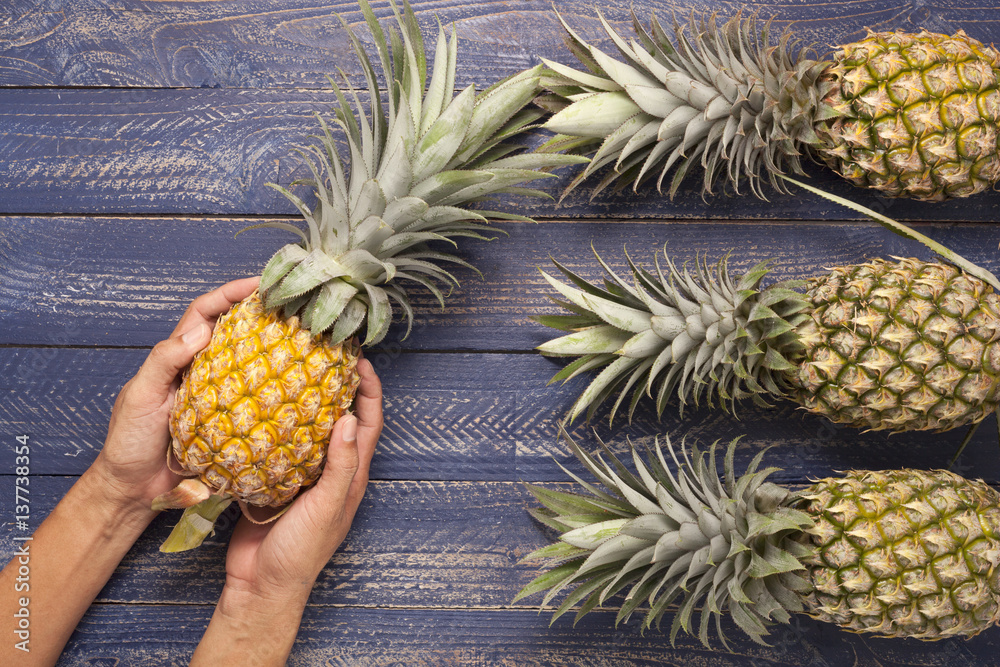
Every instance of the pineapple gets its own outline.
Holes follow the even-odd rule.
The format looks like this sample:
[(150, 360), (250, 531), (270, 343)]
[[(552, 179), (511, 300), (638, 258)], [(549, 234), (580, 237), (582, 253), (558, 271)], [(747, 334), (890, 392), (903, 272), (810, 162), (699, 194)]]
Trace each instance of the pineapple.
[(875, 260), (858, 265), (837, 267), (807, 281), (786, 281), (762, 287), (768, 262), (759, 263), (736, 280), (730, 276), (725, 256), (712, 268), (705, 257), (696, 262), (696, 271), (678, 268), (664, 252), (665, 264), (656, 259), (655, 274), (628, 261), (633, 277), (630, 285), (598, 257), (607, 275), (603, 289), (590, 284), (556, 261), (572, 286), (541, 272), (563, 298), (555, 300), (573, 314), (537, 317), (539, 322), (571, 333), (540, 345), (543, 355), (579, 357), (552, 379), (565, 380), (587, 371), (604, 367), (570, 409), (570, 422), (586, 410), (591, 417), (599, 404), (618, 391), (611, 419), (630, 392), (629, 417), (644, 394), (654, 397), (660, 415), (674, 394), (682, 406), (705, 398), (710, 407), (717, 398), (723, 409), (733, 412), (736, 401), (749, 397), (766, 406), (765, 396), (786, 396), (813, 413), (863, 429), (901, 431), (924, 430), (942, 431), (981, 421), (1000, 404), (1000, 297), (988, 281), (948, 264), (915, 259)]
[[(789, 623), (792, 613), (804, 613), (855, 632), (930, 640), (975, 635), (1000, 621), (1000, 494), (981, 480), (971, 481), (944, 470), (847, 471), (842, 477), (823, 479), (796, 493), (765, 480), (776, 468), (758, 469), (764, 452), (758, 453), (742, 476), (736, 477), (733, 460), (738, 438), (727, 448), (722, 479), (717, 470), (715, 444), (705, 453), (675, 450), (667, 438), (666, 455), (656, 440), (645, 463), (633, 448), (634, 474), (602, 444), (606, 456), (590, 456), (570, 440), (573, 452), (607, 491), (572, 475), (589, 493), (575, 493), (528, 485), (529, 490), (544, 507), (531, 512), (539, 521), (560, 533), (558, 541), (529, 554), (524, 560), (544, 559), (552, 566), (521, 590), (514, 601), (548, 589), (543, 607), (564, 589), (572, 589), (557, 609), (553, 621), (578, 603), (577, 619), (621, 591), (626, 591), (615, 623), (627, 620), (642, 602), (649, 603), (643, 626), (659, 625), (671, 602), (679, 605), (671, 625), (671, 642), (680, 630), (699, 637), (708, 648), (712, 616), (721, 642), (728, 647), (720, 621), (727, 610), (739, 628), (760, 644), (774, 622)], [(695, 630), (695, 606), (702, 608)]]
[(671, 38), (652, 15), (648, 32), (632, 14), (638, 40), (625, 41), (601, 16), (602, 24), (622, 56), (616, 59), (588, 44), (566, 25), (568, 45), (589, 72), (546, 61), (552, 73), (542, 82), (553, 94), (541, 100), (554, 114), (546, 126), (559, 134), (545, 149), (592, 153), (594, 161), (569, 185), (567, 192), (601, 167), (614, 164), (595, 188), (595, 194), (614, 182), (635, 187), (658, 172), (658, 189), (672, 166), (677, 166), (668, 190), (672, 196), (693, 166), (704, 168), (703, 193), (710, 193), (720, 178), (737, 190), (745, 178), (754, 194), (764, 199), (761, 183), (765, 174), (775, 190), (788, 192), (776, 175), (790, 171), (803, 174), (800, 155), (817, 157), (855, 185), (877, 189), (882, 195), (936, 201), (976, 194), (1000, 181), (1000, 157), (997, 147), (1000, 112), (1000, 53), (959, 31), (953, 36), (932, 33), (870, 32), (865, 39), (839, 48), (825, 60), (813, 60), (787, 30), (776, 38), (754, 18), (737, 15), (719, 27), (713, 17), (692, 17), (687, 28), (674, 21)]
[(403, 14), (391, 3), (399, 30), (390, 27), (388, 40), (366, 0), (359, 3), (373, 35), (384, 79), (391, 86), (384, 107), (375, 71), (360, 41), (343, 22), (367, 79), (370, 113), (366, 114), (353, 87), (347, 91), (357, 103), (355, 115), (342, 88), (330, 80), (338, 100), (334, 123), (345, 132), (351, 161), (342, 161), (329, 124), (320, 116), (319, 145), (300, 152), (314, 177), (300, 182), (313, 187), (317, 200), (314, 209), (286, 189), (275, 185), (302, 212), (308, 232), (286, 223), (263, 223), (298, 235), (302, 241), (281, 247), (264, 268), (258, 293), (233, 307), (218, 323), (209, 346), (199, 353), (182, 379), (171, 415), (172, 453), (189, 479), (154, 501), (153, 509), (188, 508), (161, 550), (177, 551), (196, 547), (212, 530), (213, 522), (234, 498), (243, 506), (283, 506), (320, 475), (332, 426), (350, 407), (360, 379), (356, 369), (360, 347), (354, 336), (364, 333), (363, 346), (376, 345), (387, 333), (395, 304), (403, 310), (409, 329), (414, 315), (401, 279), (424, 285), (445, 306), (441, 288), (459, 284), (442, 263), (470, 266), (457, 256), (434, 249), (428, 244), (464, 237), (481, 238), (488, 218), (525, 220), (529, 218), (479, 209), (481, 200), (500, 193), (546, 196), (520, 184), (551, 175), (539, 170), (587, 161), (583, 157), (516, 154), (517, 146), (507, 142), (542, 118), (542, 111), (522, 109), (538, 94), (540, 67), (514, 76), (477, 95), (473, 85), (453, 94), (458, 39), (439, 29), (433, 68), (429, 80), (421, 35), (413, 11), (405, 2)]

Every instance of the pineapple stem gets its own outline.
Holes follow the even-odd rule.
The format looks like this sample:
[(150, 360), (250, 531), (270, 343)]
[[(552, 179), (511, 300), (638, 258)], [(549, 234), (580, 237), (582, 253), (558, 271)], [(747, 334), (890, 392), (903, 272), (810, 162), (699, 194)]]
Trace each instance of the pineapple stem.
[(232, 502), (232, 496), (212, 495), (196, 505), (187, 508), (169, 536), (160, 547), (160, 551), (166, 553), (173, 553), (189, 550), (200, 546), (205, 538), (214, 533), (214, 524), (218, 517)]
[(971, 262), (945, 246), (920, 233), (906, 225), (849, 200), (845, 199), (786, 176), (779, 174), (780, 177), (808, 191), (863, 214), (869, 217), (891, 231), (905, 238), (919, 242), (946, 260), (952, 263), (967, 273), (982, 280), (1000, 292), (1000, 280), (993, 273)]
[(949, 462), (947, 468), (949, 471), (954, 466), (982, 422), (980, 421), (970, 425), (962, 441), (956, 450)]

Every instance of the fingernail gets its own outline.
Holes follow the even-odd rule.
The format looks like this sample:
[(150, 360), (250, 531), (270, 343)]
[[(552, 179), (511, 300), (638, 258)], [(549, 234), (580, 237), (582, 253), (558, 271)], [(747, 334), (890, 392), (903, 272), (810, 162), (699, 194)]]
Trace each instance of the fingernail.
[(206, 323), (201, 323), (181, 335), (181, 340), (187, 345), (191, 345), (203, 341), (210, 332), (210, 328)]
[(357, 432), (357, 420), (355, 416), (351, 415), (347, 415), (344, 419), (344, 424), (342, 432), (342, 437), (345, 442), (352, 442), (356, 440)]

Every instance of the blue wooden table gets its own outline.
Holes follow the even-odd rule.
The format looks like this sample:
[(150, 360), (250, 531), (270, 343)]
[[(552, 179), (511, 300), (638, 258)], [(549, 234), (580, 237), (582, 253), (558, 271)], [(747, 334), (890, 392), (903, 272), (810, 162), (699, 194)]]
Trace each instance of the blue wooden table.
[[(99, 453), (115, 395), (194, 297), (228, 280), (257, 273), (285, 235), (265, 229), (233, 237), (242, 227), (266, 220), (296, 220), (292, 206), (263, 183), (292, 181), (301, 165), (289, 153), (314, 130), (313, 111), (328, 112), (333, 100), (324, 78), (341, 66), (357, 86), (364, 83), (335, 14), (340, 13), (368, 40), (356, 3), (303, 0), (158, 1), (6, 0), (0, 8), (0, 552), (4, 563), (14, 551), (14, 448), (19, 434), (31, 438), (32, 523), (37, 524)], [(929, 255), (857, 216), (809, 195), (702, 199), (692, 178), (673, 201), (649, 191), (589, 199), (584, 187), (564, 202), (505, 200), (500, 209), (535, 216), (539, 224), (496, 224), (509, 237), (466, 243), (459, 254), (483, 270), (483, 281), (467, 270), (443, 313), (425, 291), (414, 292), (417, 321), (409, 339), (398, 326), (370, 356), (385, 383), (386, 427), (372, 466), (372, 482), (351, 534), (315, 585), (290, 665), (997, 665), (1000, 628), (971, 639), (927, 643), (856, 636), (803, 617), (775, 632), (769, 649), (741, 639), (730, 623), (733, 652), (707, 651), (696, 640), (639, 632), (637, 619), (614, 630), (614, 607), (594, 612), (574, 628), (568, 616), (551, 626), (536, 597), (511, 605), (511, 599), (537, 572), (537, 564), (518, 561), (549, 538), (524, 510), (532, 504), (520, 482), (566, 483), (553, 458), (575, 467), (554, 426), (583, 384), (545, 387), (558, 365), (531, 350), (553, 335), (529, 316), (554, 310), (538, 270), (552, 255), (589, 278), (599, 277), (588, 246), (620, 261), (622, 246), (644, 262), (665, 242), (679, 260), (734, 249), (737, 269), (774, 256), (776, 278), (807, 277), (827, 266), (889, 255)], [(156, 551), (179, 513), (162, 515), (135, 545), (81, 623), (64, 654), (62, 665), (184, 665), (204, 631), (223, 584), (225, 548), (237, 514), (231, 509), (202, 549), (169, 556)], [(659, 423), (647, 405), (632, 423), (576, 425), (573, 436), (593, 444), (595, 432), (621, 446), (627, 434), (639, 442), (661, 432), (709, 441), (746, 433), (737, 455), (743, 464), (764, 446), (774, 445), (767, 459), (786, 468), (778, 480), (793, 485), (846, 468), (944, 467), (961, 434), (888, 436), (841, 429), (782, 404), (767, 410), (744, 406), (739, 422), (708, 410), (668, 415)], [(572, 64), (549, 0), (418, 0), (413, 4), (425, 33), (454, 21), (460, 40), (457, 86), (485, 85), (546, 58)], [(905, 3), (865, 0), (842, 4), (778, 0), (749, 4), (780, 26), (790, 23), (820, 51), (863, 36), (864, 28), (965, 31), (984, 42), (1000, 41), (1000, 12), (969, 0)], [(813, 167), (813, 183), (913, 224), (991, 271), (1000, 271), (998, 193), (936, 205), (879, 199)], [(990, 420), (977, 434), (956, 469), (1000, 483), (996, 427)], [(609, 47), (590, 1), (556, 0), (555, 5), (584, 37)], [(738, 3), (648, 0), (634, 3), (640, 16), (705, 9), (731, 16)], [(630, 0), (599, 3), (609, 22), (628, 33)], [(374, 3), (379, 17), (391, 15), (385, 1)], [(542, 185), (555, 195), (568, 179)]]

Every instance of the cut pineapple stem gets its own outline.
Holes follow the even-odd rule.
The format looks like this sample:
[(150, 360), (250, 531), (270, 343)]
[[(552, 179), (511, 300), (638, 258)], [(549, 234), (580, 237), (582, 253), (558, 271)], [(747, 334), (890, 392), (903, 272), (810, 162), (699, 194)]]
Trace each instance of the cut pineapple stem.
[(945, 246), (920, 233), (906, 225), (849, 200), (837, 196), (784, 175), (778, 174), (783, 179), (817, 195), (861, 213), (869, 217), (891, 231), (905, 238), (919, 242), (943, 258), (959, 267), (967, 273), (984, 281), (1000, 293), (1000, 280), (991, 272), (971, 262)]
[(220, 514), (230, 505), (233, 500), (231, 496), (213, 495), (207, 499), (193, 506), (187, 508), (169, 536), (160, 547), (160, 551), (166, 553), (173, 553), (189, 550), (200, 546), (206, 537), (214, 533), (214, 524)]

